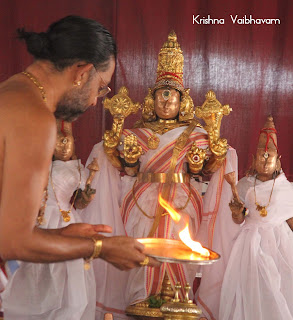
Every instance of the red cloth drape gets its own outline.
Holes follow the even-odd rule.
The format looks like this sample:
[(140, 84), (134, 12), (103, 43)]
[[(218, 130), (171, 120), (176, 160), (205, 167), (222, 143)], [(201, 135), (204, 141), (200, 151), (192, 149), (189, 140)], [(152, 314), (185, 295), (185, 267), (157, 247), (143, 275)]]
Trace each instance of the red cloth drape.
[[(82, 0), (52, 0), (47, 2), (35, 0), (2, 0), (0, 4), (0, 37), (2, 44), (0, 52), (0, 81), (24, 69), (31, 61), (23, 45), (14, 39), (14, 32), (17, 27), (26, 26), (42, 32), (51, 22), (69, 14), (77, 14), (98, 20), (112, 32), (117, 41), (118, 47), (117, 67), (111, 85), (115, 94), (122, 85), (127, 85), (132, 100), (142, 102), (147, 93), (147, 88), (153, 86), (155, 81), (158, 52), (171, 30), (175, 30), (185, 58), (184, 77), (184, 84), (191, 89), (190, 93), (196, 105), (201, 105), (208, 90), (213, 89), (221, 102), (233, 108), (233, 112), (223, 119), (221, 133), (237, 151), (239, 158), (239, 172), (242, 177), (250, 164), (251, 156), (255, 152), (259, 131), (265, 122), (267, 115), (272, 114), (278, 131), (278, 144), (282, 159), (282, 166), (289, 179), (293, 182), (293, 170), (290, 166), (290, 162), (293, 157), (292, 143), (290, 138), (293, 119), (293, 38), (291, 34), (293, 30), (293, 3), (289, 0), (211, 0)], [(85, 161), (94, 144), (101, 140), (102, 132), (111, 126), (111, 118), (99, 107), (91, 109), (74, 124), (77, 154)], [(281, 25), (233, 24), (230, 15), (240, 18), (251, 15), (255, 18), (276, 18), (281, 20)], [(225, 24), (193, 24), (193, 15), (202, 17), (225, 19)], [(126, 120), (126, 127), (130, 127), (140, 115), (133, 115)]]

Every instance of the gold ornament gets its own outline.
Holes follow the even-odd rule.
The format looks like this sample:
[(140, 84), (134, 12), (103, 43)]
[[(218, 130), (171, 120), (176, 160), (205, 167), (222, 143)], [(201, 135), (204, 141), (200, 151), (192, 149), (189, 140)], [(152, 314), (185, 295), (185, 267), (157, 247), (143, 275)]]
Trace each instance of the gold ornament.
[(123, 148), (124, 160), (129, 164), (135, 164), (138, 160), (140, 157), (142, 153), (142, 147), (138, 144), (137, 140), (137, 136), (136, 136), (133, 134), (130, 135), (125, 137), (124, 142), (124, 150)]
[(43, 101), (47, 101), (46, 96), (46, 94), (44, 88), (39, 82), (31, 73), (24, 71), (21, 73), (23, 74), (29, 78), (38, 88), (40, 90)]
[(193, 302), (189, 297), (189, 291), (191, 288), (187, 282), (184, 288), (185, 292), (185, 296), (183, 300), (184, 301), (180, 301), (179, 295), (179, 291), (181, 288), (181, 284), (177, 283), (175, 286), (175, 297), (171, 301), (166, 303), (162, 305), (160, 309), (163, 314), (164, 318), (170, 320), (174, 319), (179, 320), (195, 320), (201, 318), (202, 312)]
[(200, 172), (203, 166), (204, 160), (207, 158), (206, 151), (205, 149), (198, 148), (196, 144), (196, 142), (194, 142), (191, 147), (189, 151), (187, 152), (186, 156), (189, 164), (189, 168), (192, 173), (195, 174)]
[(162, 119), (158, 119), (158, 121), (150, 122), (143, 122), (137, 125), (136, 127), (141, 127), (150, 129), (157, 134), (159, 134), (161, 135), (171, 130), (182, 126), (186, 126), (186, 123), (181, 123), (177, 121), (177, 119), (166, 120)]
[(179, 113), (179, 121), (182, 122), (189, 122), (194, 119), (194, 104), (192, 99), (189, 94), (190, 90), (189, 87), (188, 89), (184, 89), (180, 106)]
[(148, 148), (154, 150), (158, 148), (160, 141), (159, 137), (154, 133), (151, 137), (148, 138), (148, 140), (147, 144)]
[(81, 85), (81, 81), (76, 81), (72, 84), (75, 86), (80, 86)]
[(206, 99), (202, 106), (195, 108), (195, 115), (199, 118), (203, 119), (206, 123), (205, 130), (207, 131), (209, 138), (209, 148), (212, 153), (211, 157), (205, 166), (203, 172), (205, 174), (209, 174), (215, 172), (222, 164), (225, 159), (229, 146), (226, 139), (220, 137), (220, 132), (221, 122), (224, 115), (228, 115), (232, 110), (228, 105), (223, 105), (217, 100), (214, 92), (211, 89), (206, 95)]
[(80, 189), (81, 179), (81, 172), (79, 160), (78, 161), (78, 168), (80, 176), (80, 178), (79, 183), (74, 194), (74, 197), (71, 206), (69, 210), (62, 210), (56, 194), (52, 176), (53, 166), (53, 162), (52, 164), (50, 178), (51, 183), (54, 195), (61, 214), (64, 222), (69, 222), (71, 219), (70, 214), (74, 205), (78, 192), (79, 187)]
[(275, 178), (274, 180), (272, 188), (270, 195), (268, 204), (264, 206), (262, 206), (257, 202), (256, 197), (256, 192), (255, 188), (256, 182), (257, 177), (255, 177), (254, 188), (254, 192), (255, 200), (256, 210), (259, 211), (260, 216), (262, 217), (266, 217), (267, 215), (267, 207), (269, 206), (271, 199), (275, 183)]
[(154, 99), (152, 91), (153, 90), (149, 88), (148, 91), (148, 95), (144, 98), (144, 102), (142, 106), (142, 116), (143, 120), (149, 122), (154, 121), (156, 120), (156, 116), (154, 104)]
[(119, 153), (117, 149), (118, 145), (119, 145), (124, 123), (125, 118), (132, 113), (136, 113), (140, 108), (140, 104), (132, 102), (132, 101), (128, 95), (128, 89), (125, 87), (121, 87), (118, 92), (118, 94), (114, 95), (111, 99), (107, 98), (103, 102), (105, 109), (108, 109), (113, 117), (113, 122), (111, 130), (106, 130), (103, 137), (104, 142), (103, 143), (105, 153), (108, 159), (114, 167), (119, 170), (123, 169), (122, 165), (119, 159)]
[(202, 106), (196, 107), (195, 111), (195, 115), (199, 118), (204, 120), (206, 124), (205, 129), (208, 132), (210, 140), (215, 143), (220, 139), (220, 132), (221, 122), (224, 115), (229, 115), (232, 110), (228, 105), (223, 105), (217, 100), (214, 92), (211, 89), (206, 95), (206, 99)]
[(141, 262), (140, 263), (141, 266), (147, 266), (149, 263), (149, 258), (147, 255), (144, 260)]
[(90, 262), (94, 259), (98, 258), (101, 252), (102, 248), (102, 240), (97, 239), (93, 238), (92, 239), (94, 243), (94, 247), (92, 255), (89, 258), (85, 259), (84, 264), (84, 268), (85, 270), (89, 270), (90, 268)]
[(114, 118), (123, 119), (124, 119), (128, 116), (133, 113), (135, 113), (140, 109), (140, 105), (141, 104), (132, 102), (131, 98), (128, 96), (129, 92), (127, 88), (123, 86), (119, 89), (118, 94), (114, 95), (111, 99), (107, 98), (103, 101), (104, 108), (109, 110), (111, 114)]

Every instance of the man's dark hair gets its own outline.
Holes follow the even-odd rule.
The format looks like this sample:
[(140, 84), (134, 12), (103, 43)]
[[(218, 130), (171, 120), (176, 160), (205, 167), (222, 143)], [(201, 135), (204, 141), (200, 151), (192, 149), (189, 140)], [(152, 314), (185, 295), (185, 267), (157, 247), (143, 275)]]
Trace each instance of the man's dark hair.
[(68, 16), (51, 24), (46, 32), (37, 33), (35, 32), (28, 32), (23, 28), (17, 30), (19, 39), (24, 39), (27, 45), (28, 52), (33, 55), (36, 60), (48, 60), (52, 62), (57, 70), (61, 71), (65, 68), (72, 65), (78, 61), (83, 61), (93, 64), (95, 68), (103, 71), (107, 69), (110, 57), (112, 56), (116, 57), (116, 44), (110, 32), (95, 20), (85, 18), (77, 16)]

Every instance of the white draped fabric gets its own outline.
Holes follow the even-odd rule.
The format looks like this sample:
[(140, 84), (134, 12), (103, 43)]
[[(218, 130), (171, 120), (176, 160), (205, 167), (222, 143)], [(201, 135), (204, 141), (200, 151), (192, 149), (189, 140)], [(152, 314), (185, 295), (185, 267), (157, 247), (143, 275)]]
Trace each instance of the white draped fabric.
[[(105, 236), (110, 236), (125, 235), (125, 232), (121, 217), (119, 205), (119, 201), (121, 189), (121, 180), (118, 170), (113, 167), (108, 160), (105, 155), (102, 142), (94, 146), (87, 162), (88, 165), (94, 158), (97, 158), (100, 169), (95, 176), (91, 186), (96, 189), (96, 195), (92, 202), (82, 211), (82, 217), (84, 222), (95, 224), (105, 224), (111, 226), (113, 230), (112, 234), (105, 234)], [(93, 269), (95, 274), (96, 284), (96, 320), (103, 319), (104, 314), (108, 312), (112, 313), (115, 320), (126, 319), (125, 310), (127, 303), (125, 299), (125, 289), (127, 284), (129, 272), (118, 270), (110, 264), (100, 259), (93, 260)]]
[[(46, 264), (21, 262), (19, 269), (14, 274), (8, 283), (3, 294), (3, 303), (5, 319), (10, 320), (39, 320), (43, 319), (52, 320), (66, 319), (71, 320), (89, 320), (94, 319), (95, 305), (95, 281), (92, 269), (85, 271), (83, 259), (63, 262)], [(53, 162), (52, 178), (57, 198), (62, 210), (69, 210), (71, 206), (70, 200), (75, 190), (78, 188), (80, 177), (78, 169), (78, 160), (73, 160), (65, 162), (57, 160)], [(73, 209), (70, 214), (71, 218), (70, 222), (64, 222), (58, 207), (55, 196), (53, 192), (51, 181), (49, 179), (48, 190), (48, 199), (44, 217), (46, 223), (41, 228), (52, 229), (64, 227), (70, 223), (81, 222), (79, 213)], [(82, 182), (81, 186), (83, 189), (86, 177), (82, 166), (81, 168), (82, 176)]]
[[(191, 201), (184, 211), (189, 215), (194, 238), (199, 229), (201, 235), (200, 238), (206, 246), (210, 246), (224, 257), (217, 262), (211, 271), (216, 270), (213, 276), (208, 271), (203, 280), (202, 296), (204, 301), (211, 304), (216, 303), (217, 313), (219, 304), (221, 283), (231, 247), (231, 238), (235, 238), (235, 234), (240, 228), (232, 222), (228, 204), (231, 198), (231, 188), (223, 179), (223, 174), (233, 171), (237, 172), (237, 158), (235, 150), (230, 147), (225, 165), (214, 174), (209, 186), (204, 202), (204, 214), (201, 228), (199, 227), (202, 211), (200, 193), (196, 190), (200, 188), (196, 182), (192, 182), (194, 194), (199, 193), (199, 199)], [(110, 225), (113, 229), (113, 235), (124, 235), (125, 231), (121, 216), (122, 213), (127, 235), (135, 237), (147, 237), (153, 221), (145, 216), (133, 203), (132, 188), (136, 178), (125, 176), (121, 179), (119, 173), (110, 163), (105, 156), (102, 143), (98, 143), (93, 149), (87, 163), (91, 162), (94, 157), (98, 158), (100, 170), (95, 176), (92, 187), (97, 189), (97, 196), (83, 212), (83, 218), (85, 222), (94, 223), (102, 223)], [(125, 319), (124, 310), (130, 304), (144, 299), (148, 296), (147, 287), (150, 278), (147, 270), (152, 268), (138, 268), (128, 272), (121, 272), (98, 258), (94, 263), (94, 267), (97, 285), (97, 307), (96, 319), (101, 319), (104, 312), (110, 312), (114, 314), (114, 319)], [(157, 135), (160, 139), (159, 147), (155, 150), (146, 149), (147, 147), (143, 136), (150, 129), (141, 129), (125, 130), (124, 135), (137, 134), (139, 142), (143, 147), (145, 154), (140, 157), (141, 164), (140, 171), (157, 172), (166, 172), (168, 169), (162, 159), (161, 167), (156, 171), (149, 171), (151, 167), (156, 170), (155, 163), (160, 161), (158, 155), (163, 152), (167, 153), (166, 148), (170, 145), (174, 144), (186, 127), (181, 127), (170, 131), (162, 135)], [(158, 196), (158, 182), (137, 187), (136, 193), (140, 207), (149, 215), (154, 215)], [(191, 135), (185, 150), (180, 154), (175, 172), (185, 172), (186, 151), (194, 141), (198, 141), (198, 147), (207, 148), (207, 140), (204, 130), (197, 128)], [(178, 184), (171, 198), (175, 207), (179, 207), (184, 205), (188, 196), (188, 189)], [(184, 265), (180, 275), (186, 280), (192, 283), (197, 271), (196, 267), (192, 265)], [(176, 226), (171, 220), (165, 225), (166, 237), (177, 238)], [(210, 283), (212, 287), (217, 286), (215, 294), (210, 301), (205, 300)], [(169, 264), (164, 264), (161, 268), (164, 272), (159, 273), (162, 281), (166, 269), (172, 277), (172, 270), (167, 268)], [(152, 162), (152, 158), (157, 160)], [(202, 269), (211, 267), (206, 266)]]
[(220, 297), (223, 278), (233, 244), (239, 231), (240, 227), (232, 221), (230, 209), (228, 205), (232, 197), (231, 186), (224, 180), (224, 174), (231, 172), (235, 172), (237, 177), (238, 168), (237, 165), (237, 155), (235, 150), (231, 148), (227, 152), (226, 164), (217, 171), (213, 175), (206, 193), (203, 200), (203, 219), (198, 233), (197, 238), (203, 245), (219, 253), (221, 257), (219, 261), (211, 265), (201, 267), (202, 275), (201, 281), (196, 300), (198, 305), (202, 310), (205, 317), (210, 320), (219, 320), (219, 314)]
[[(122, 180), (122, 189), (121, 199), (123, 220), (127, 235), (137, 238), (142, 238), (147, 237), (154, 222), (150, 217), (155, 217), (158, 204), (158, 196), (163, 187), (161, 183), (138, 183), (134, 190), (139, 208), (134, 202), (132, 192), (136, 177), (124, 176)], [(125, 293), (129, 304), (133, 304), (144, 300), (151, 294), (157, 294), (160, 292), (163, 279), (166, 271), (173, 287), (179, 280), (183, 287), (187, 282), (192, 284), (196, 273), (194, 266), (187, 264), (170, 264), (164, 263), (159, 270), (154, 269), (149, 267), (131, 270), (127, 287)], [(201, 183), (191, 179), (190, 184), (186, 183), (180, 183), (172, 184), (169, 194), (168, 202), (175, 208), (184, 207), (187, 202), (187, 206), (183, 210), (177, 211), (188, 216), (189, 222), (189, 229), (193, 238), (197, 234), (201, 220), (202, 208)], [(149, 172), (153, 173), (169, 171), (173, 149), (177, 140), (187, 127), (183, 126), (169, 131), (161, 135), (157, 134), (160, 140), (158, 148), (154, 150), (150, 149), (146, 149), (144, 154), (140, 158), (140, 172)], [(207, 148), (208, 144), (206, 131), (198, 127), (196, 127), (189, 137), (176, 162), (175, 173), (187, 173), (187, 161), (186, 154), (195, 141), (200, 148)], [(161, 217), (160, 223), (154, 237), (174, 239), (179, 239), (178, 233), (183, 229), (183, 225), (178, 226), (169, 216)], [(124, 131), (125, 135), (136, 134), (139, 138), (141, 144), (147, 148), (146, 139), (143, 134), (152, 133), (150, 129), (133, 129)], [(189, 192), (191, 192), (190, 200), (188, 202)], [(190, 296), (194, 297), (191, 291)]]
[[(263, 320), (293, 320), (293, 234), (286, 221), (288, 219), (293, 217), (293, 189), (283, 173), (276, 178), (271, 200), (267, 208), (268, 215), (262, 218), (256, 209), (254, 187), (255, 177), (242, 178), (237, 186), (242, 201), (249, 210), (248, 214), (233, 248), (224, 278), (221, 296), (220, 315), (219, 320), (248, 320), (252, 319)], [(263, 205), (268, 204), (274, 180), (263, 182), (257, 180), (255, 189), (257, 202)]]

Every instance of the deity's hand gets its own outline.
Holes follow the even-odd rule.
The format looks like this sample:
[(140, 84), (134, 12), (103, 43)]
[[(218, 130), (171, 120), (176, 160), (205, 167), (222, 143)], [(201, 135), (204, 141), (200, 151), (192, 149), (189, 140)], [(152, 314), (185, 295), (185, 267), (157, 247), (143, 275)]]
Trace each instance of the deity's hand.
[(80, 237), (91, 238), (95, 236), (99, 233), (111, 233), (113, 229), (109, 226), (100, 224), (99, 225), (95, 225), (84, 223), (74, 223), (60, 229), (60, 234), (66, 236), (75, 236)]
[(116, 149), (120, 142), (120, 137), (117, 135), (116, 135), (114, 131), (110, 130), (106, 130), (103, 137), (104, 143), (104, 148), (106, 152), (110, 152), (116, 150)]
[(221, 138), (214, 142), (210, 143), (210, 149), (212, 153), (216, 158), (220, 159), (224, 159), (227, 153), (229, 146), (226, 139), (222, 138)]
[(101, 253), (99, 257), (115, 266), (116, 267), (121, 270), (128, 270), (137, 267), (142, 266), (141, 262), (142, 264), (146, 259), (148, 263), (147, 265), (153, 267), (160, 266), (160, 263), (156, 260), (150, 257), (147, 260), (144, 252), (144, 246), (135, 239), (130, 237), (120, 236), (114, 237), (106, 237), (102, 239), (102, 248)]
[(142, 153), (142, 148), (137, 142), (137, 137), (134, 135), (132, 134), (124, 138), (124, 151), (123, 149), (124, 158), (125, 162), (131, 164), (135, 164), (138, 160)]
[(232, 213), (232, 219), (233, 219), (235, 223), (239, 223), (239, 224), (243, 222), (244, 220), (243, 209), (244, 211), (244, 203), (241, 201), (234, 200), (229, 203), (229, 206)]
[(94, 198), (96, 193), (96, 189), (91, 188), (89, 184), (87, 184), (84, 190), (78, 189), (78, 193), (75, 202), (75, 207), (79, 209), (83, 209), (88, 206), (88, 205)]
[(123, 170), (119, 157), (119, 153), (117, 149), (117, 148), (120, 143), (120, 135), (118, 135), (112, 130), (106, 130), (103, 137), (104, 142), (103, 143), (104, 150), (106, 155), (108, 159), (114, 167), (121, 171)]
[(192, 146), (189, 151), (188, 151), (186, 156), (189, 164), (190, 171), (193, 173), (197, 173), (202, 169), (204, 161), (206, 158), (206, 150), (198, 148), (196, 145), (196, 143), (193, 143)]

